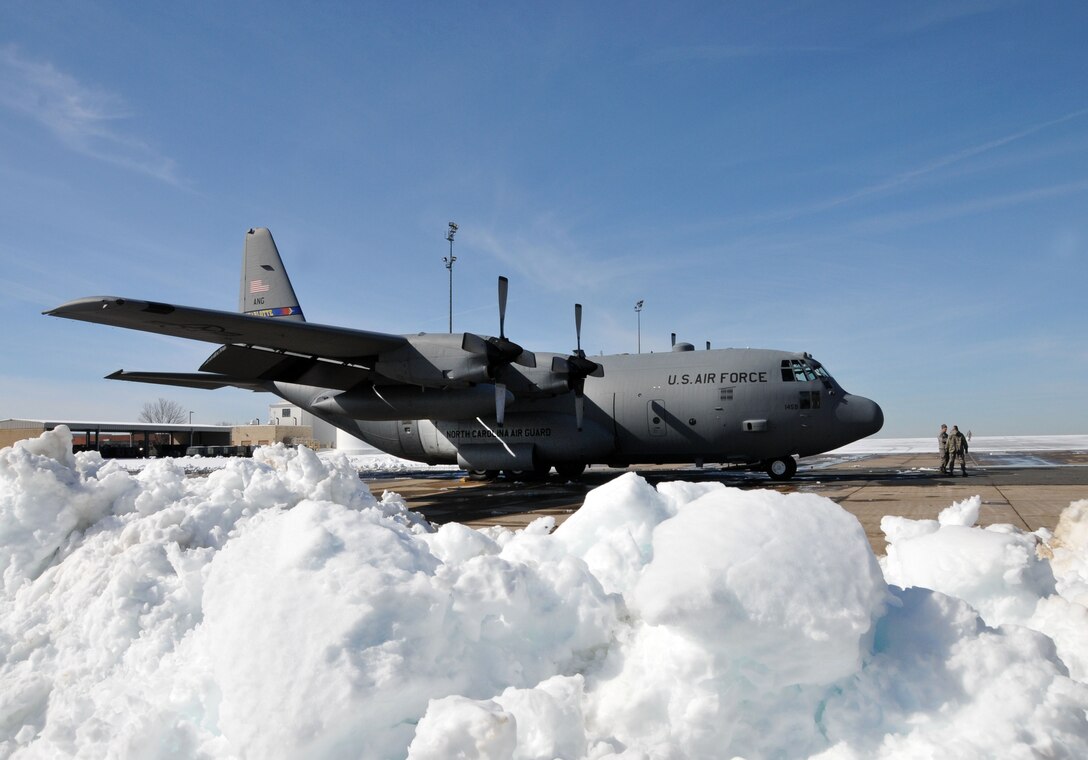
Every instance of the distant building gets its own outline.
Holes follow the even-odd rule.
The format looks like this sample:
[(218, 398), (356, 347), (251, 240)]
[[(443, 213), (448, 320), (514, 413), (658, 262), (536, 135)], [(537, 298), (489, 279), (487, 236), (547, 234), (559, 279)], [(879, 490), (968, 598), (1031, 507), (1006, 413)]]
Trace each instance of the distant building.
[(258, 419), (247, 425), (234, 426), (231, 442), (233, 446), (254, 446), (281, 443), (306, 446), (315, 450), (328, 449), (336, 446), (336, 430), (333, 426), (295, 405), (284, 401), (278, 401), (269, 405), (268, 421), (263, 423)]
[(322, 448), (313, 438), (313, 428), (308, 425), (296, 425), (253, 424), (234, 426), (231, 431), (231, 446), (260, 446), (281, 443), (289, 445), (301, 445), (315, 450)]
[(270, 404), (266, 423), (256, 418), (250, 424), (234, 425), (164, 424), (160, 423), (14, 419), (0, 420), (0, 448), (10, 446), (19, 440), (35, 438), (59, 425), (67, 425), (73, 434), (74, 451), (99, 450), (106, 457), (183, 456), (189, 447), (251, 447), (274, 444), (303, 445), (315, 450), (336, 448), (356, 452), (371, 452), (377, 450), (289, 402), (278, 401)]
[(231, 425), (206, 425), (182, 423), (107, 422), (101, 421), (8, 419), (0, 421), (0, 448), (8, 447), (21, 440), (39, 437), (42, 433), (62, 425), (67, 426), (73, 434), (73, 451), (98, 450), (106, 457), (125, 458), (155, 456), (181, 456), (189, 446), (227, 446), (231, 440)]

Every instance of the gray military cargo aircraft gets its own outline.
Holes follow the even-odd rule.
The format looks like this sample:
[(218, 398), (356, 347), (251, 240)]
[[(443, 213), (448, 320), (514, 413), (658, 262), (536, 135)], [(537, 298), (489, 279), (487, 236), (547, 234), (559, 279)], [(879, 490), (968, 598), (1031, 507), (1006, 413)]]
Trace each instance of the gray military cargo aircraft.
[(270, 392), (392, 455), (429, 464), (456, 464), (476, 476), (546, 474), (552, 466), (562, 477), (577, 477), (589, 463), (619, 466), (686, 463), (749, 466), (782, 481), (794, 476), (798, 458), (822, 453), (878, 432), (883, 424), (882, 409), (870, 399), (847, 393), (810, 354), (758, 349), (695, 350), (687, 343), (676, 344), (672, 352), (588, 357), (581, 348), (581, 305), (575, 305), (576, 350), (569, 354), (529, 352), (504, 335), (508, 280), (499, 277), (499, 337), (465, 333), (384, 334), (306, 322), (270, 232), (262, 227), (246, 233), (238, 313), (107, 296), (77, 299), (44, 314), (220, 344), (196, 373), (116, 371), (108, 379), (212, 389), (228, 386)]

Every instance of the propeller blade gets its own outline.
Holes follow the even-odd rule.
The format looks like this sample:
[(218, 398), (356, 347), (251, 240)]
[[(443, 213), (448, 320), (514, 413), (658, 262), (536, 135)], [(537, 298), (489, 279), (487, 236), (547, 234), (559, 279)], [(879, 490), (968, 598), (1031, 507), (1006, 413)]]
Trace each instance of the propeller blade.
[(496, 383), (495, 388), (496, 420), (499, 426), (504, 425), (504, 418), (506, 398), (507, 391), (505, 385), (501, 383)]
[(578, 431), (582, 431), (584, 412), (584, 394), (580, 392), (575, 392), (575, 402), (576, 424)]
[(500, 322), (500, 339), (505, 339), (504, 327), (508, 293), (508, 279), (504, 276), (499, 276), (498, 281), (499, 314)]
[(575, 310), (576, 334), (577, 344), (576, 353), (580, 356), (584, 356), (582, 351), (580, 338), (582, 318), (582, 305), (575, 303)]
[(462, 343), (462, 349), (469, 353), (480, 354), (486, 354), (488, 350), (488, 344), (487, 340), (480, 336), (472, 333), (464, 333)]
[(513, 361), (518, 364), (530, 368), (536, 368), (537, 364), (536, 358), (534, 353), (529, 351), (523, 350)]

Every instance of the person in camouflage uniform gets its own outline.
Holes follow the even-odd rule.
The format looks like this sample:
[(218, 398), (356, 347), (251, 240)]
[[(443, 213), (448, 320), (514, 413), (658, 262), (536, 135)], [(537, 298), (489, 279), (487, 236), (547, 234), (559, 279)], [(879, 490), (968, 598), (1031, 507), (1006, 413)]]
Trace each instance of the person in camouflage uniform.
[(948, 473), (954, 475), (954, 469), (957, 457), (959, 459), (962, 475), (967, 476), (965, 464), (965, 459), (968, 449), (967, 438), (958, 430), (958, 426), (953, 425), (951, 432), (948, 437), (947, 445), (948, 459)]
[(947, 473), (949, 456), (947, 445), (948, 439), (947, 425), (943, 423), (940, 427), (940, 432), (938, 436), (938, 448), (941, 456), (940, 469), (941, 474)]

